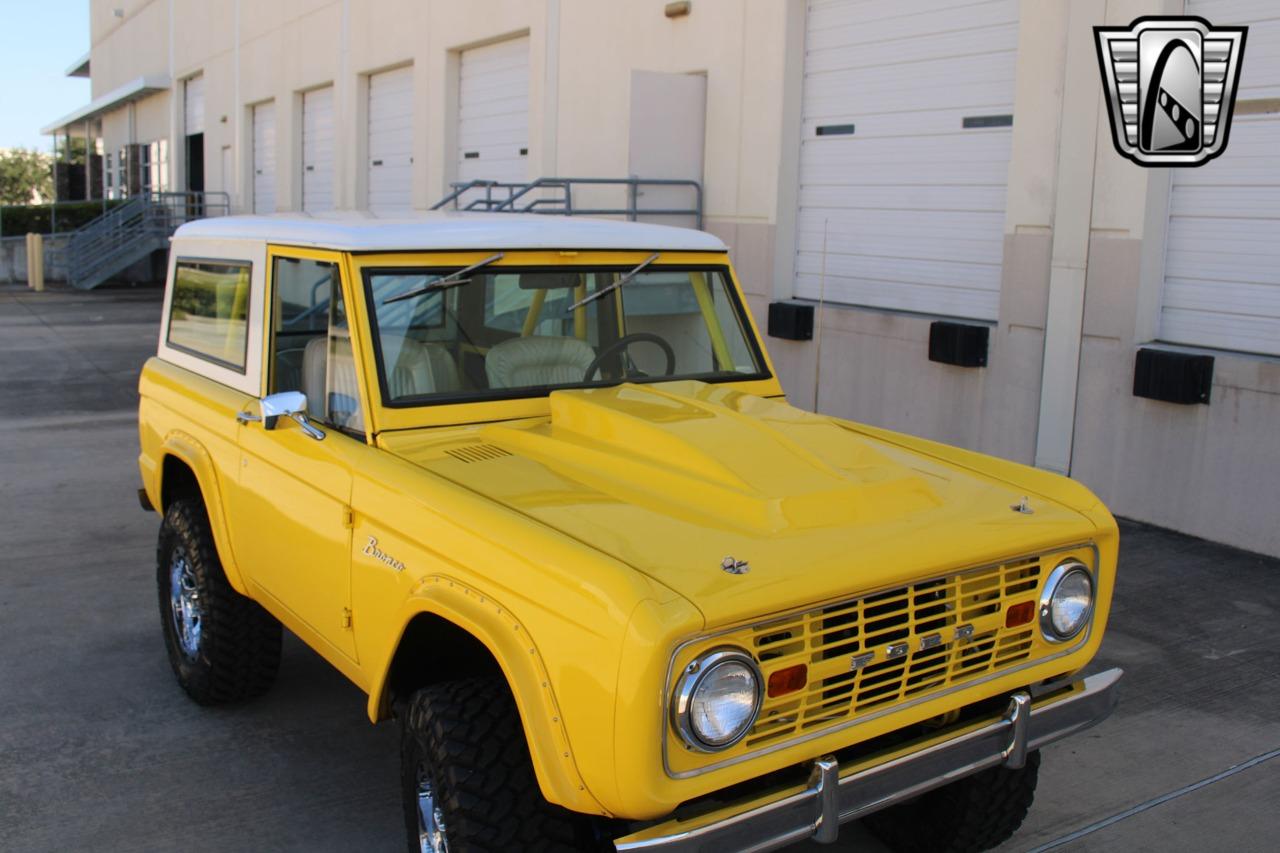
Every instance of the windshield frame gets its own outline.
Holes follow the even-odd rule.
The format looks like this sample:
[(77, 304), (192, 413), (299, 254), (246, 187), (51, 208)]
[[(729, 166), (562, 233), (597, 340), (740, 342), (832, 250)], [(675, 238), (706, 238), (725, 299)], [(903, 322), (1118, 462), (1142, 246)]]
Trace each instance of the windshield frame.
[[(369, 331), (367, 352), (370, 360), (365, 374), (379, 393), (379, 407), (391, 413), (437, 412), (444, 407), (492, 407), (512, 403), (546, 401), (553, 391), (570, 390), (609, 389), (628, 382), (638, 384), (700, 380), (709, 384), (751, 384), (751, 392), (780, 394), (775, 374), (727, 258), (722, 254), (664, 252), (662, 257), (647, 268), (645, 272), (678, 271), (719, 273), (727, 298), (741, 328), (743, 339), (758, 370), (752, 373), (712, 373), (693, 375), (633, 377), (549, 386), (536, 386), (454, 394), (442, 394), (394, 400), (388, 389), (377, 316), (378, 306), (373, 291), (373, 276), (391, 274), (424, 274), (446, 276), (468, 265), (456, 252), (434, 257), (426, 253), (409, 256), (381, 253), (376, 257), (356, 258), (363, 319)], [(486, 274), (506, 272), (556, 272), (583, 271), (626, 274), (652, 252), (638, 253), (638, 260), (629, 260), (633, 253), (599, 252), (572, 253), (572, 262), (560, 256), (550, 263), (547, 252), (507, 252), (504, 259), (484, 268)], [(466, 422), (508, 419), (498, 418), (469, 418)], [(478, 280), (461, 287), (484, 286)], [(405, 426), (387, 424), (391, 428), (410, 428)], [(534, 414), (513, 414), (516, 418)]]

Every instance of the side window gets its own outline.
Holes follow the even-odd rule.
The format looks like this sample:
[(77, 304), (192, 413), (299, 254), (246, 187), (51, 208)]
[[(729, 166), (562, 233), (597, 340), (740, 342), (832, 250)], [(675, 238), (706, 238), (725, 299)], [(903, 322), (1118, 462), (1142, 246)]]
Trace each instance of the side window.
[(307, 395), (309, 415), (314, 419), (345, 431), (362, 433), (364, 428), (355, 363), (338, 267), (331, 263), (308, 259), (276, 258), (273, 269), (272, 367), (269, 386), (272, 392), (298, 390)]
[(365, 427), (360, 401), (357, 372), (345, 305), (339, 279), (335, 271), (334, 282), (334, 295), (328, 332), (327, 355), (327, 367), (325, 385), (325, 421), (343, 430), (363, 434)]
[(169, 323), (165, 338), (169, 346), (241, 373), (245, 372), (247, 352), (247, 318), (252, 265), (245, 263), (183, 260), (176, 261)]

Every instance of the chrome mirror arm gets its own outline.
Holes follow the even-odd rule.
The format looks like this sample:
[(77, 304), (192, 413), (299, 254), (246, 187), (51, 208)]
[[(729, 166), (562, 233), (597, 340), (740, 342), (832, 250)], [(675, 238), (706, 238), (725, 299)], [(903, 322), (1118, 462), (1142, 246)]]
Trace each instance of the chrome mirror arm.
[(245, 411), (237, 412), (236, 417), (237, 422), (243, 425), (260, 422), (265, 430), (274, 430), (280, 417), (287, 417), (295, 421), (306, 435), (315, 440), (323, 440), (327, 434), (312, 424), (307, 416), (307, 399), (303, 393), (296, 391), (287, 391), (269, 395), (259, 401), (261, 415), (254, 415)]
[(322, 440), (326, 437), (326, 433), (313, 425), (304, 412), (294, 412), (290, 416), (308, 436), (318, 441)]

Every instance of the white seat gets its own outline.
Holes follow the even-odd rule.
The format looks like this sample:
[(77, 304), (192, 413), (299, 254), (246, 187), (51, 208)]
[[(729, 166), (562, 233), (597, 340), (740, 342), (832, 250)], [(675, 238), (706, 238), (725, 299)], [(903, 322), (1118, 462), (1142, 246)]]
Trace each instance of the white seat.
[(538, 336), (512, 338), (496, 345), (489, 350), (485, 360), (485, 368), (490, 387), (496, 389), (545, 386), (583, 382), (585, 372), (595, 357), (595, 351), (590, 345), (574, 337), (549, 337)]
[[(311, 416), (320, 420), (329, 419), (337, 425), (360, 428), (357, 377), (349, 339), (337, 338), (334, 364), (326, 366), (327, 337), (321, 336), (309, 341), (303, 355), (303, 390), (307, 397)], [(457, 391), (461, 385), (455, 361), (447, 349), (438, 344), (423, 343), (407, 337), (390, 343), (398, 345), (396, 362), (388, 371), (388, 390), (393, 398)], [(326, 392), (329, 396), (327, 415), (325, 409)]]
[(445, 346), (435, 343), (424, 343), (412, 338), (402, 337), (393, 340), (383, 335), (383, 352), (398, 352), (395, 363), (386, 365), (388, 389), (393, 399), (422, 395), (455, 392), (462, 387), (455, 359)]
[(309, 340), (304, 351), (302, 369), (303, 391), (307, 398), (309, 417), (341, 427), (364, 428), (360, 413), (358, 383), (349, 339), (335, 339), (335, 355), (330, 365), (328, 355), (328, 336), (320, 336)]

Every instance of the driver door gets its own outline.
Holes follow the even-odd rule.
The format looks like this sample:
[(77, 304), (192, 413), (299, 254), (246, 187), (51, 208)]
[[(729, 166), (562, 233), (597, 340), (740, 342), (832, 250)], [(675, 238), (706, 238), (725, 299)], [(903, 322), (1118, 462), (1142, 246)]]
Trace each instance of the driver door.
[(231, 527), (234, 550), (264, 600), (295, 632), (308, 635), (347, 659), (357, 660), (350, 613), (351, 519), (349, 504), (355, 465), (369, 451), (364, 430), (363, 405), (348, 325), (339, 254), (298, 249), (272, 253), (269, 259), (267, 393), (302, 391), (307, 397), (309, 419), (323, 437), (318, 439), (289, 418), (280, 417), (270, 430), (261, 422), (248, 422), (239, 429), (241, 493)]

